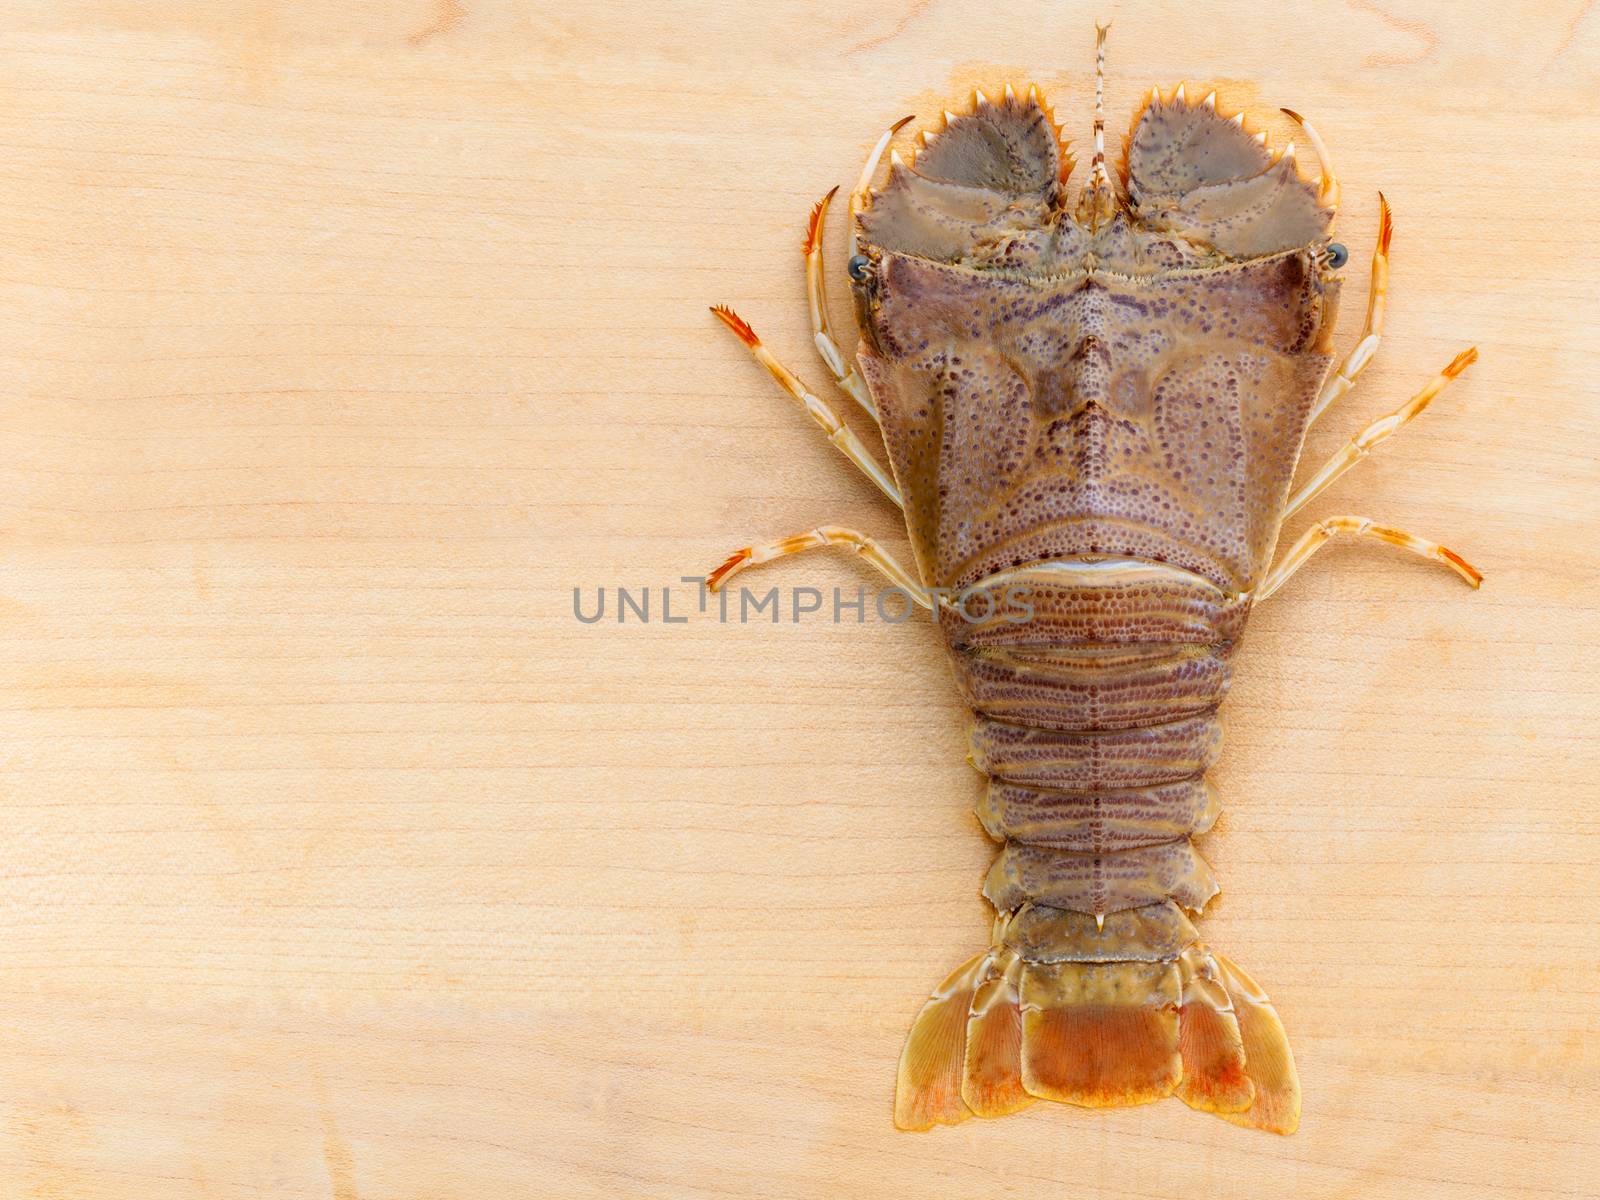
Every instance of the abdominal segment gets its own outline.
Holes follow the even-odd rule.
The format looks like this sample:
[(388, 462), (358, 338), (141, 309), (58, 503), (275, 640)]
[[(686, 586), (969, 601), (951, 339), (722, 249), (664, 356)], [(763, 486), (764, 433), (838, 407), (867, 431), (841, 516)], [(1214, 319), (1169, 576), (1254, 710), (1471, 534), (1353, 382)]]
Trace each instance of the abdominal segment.
[(1070, 792), (1087, 792), (1139, 788), (1197, 778), (1215, 761), (1221, 747), (1221, 726), (1212, 712), (1146, 726), (1109, 730), (1065, 730), (1013, 725), (979, 716), (971, 733), (972, 763), (987, 775), (1014, 783)]
[(1219, 890), (1210, 868), (1185, 836), (1174, 841), (1112, 853), (1077, 853), (1035, 846), (1009, 843), (995, 861), (982, 892), (998, 910), (1010, 911), (1029, 901), (1099, 915), (1171, 900), (1197, 912)]
[(1101, 855), (1170, 841), (1210, 830), (1220, 807), (1214, 788), (1203, 778), (1187, 778), (1173, 783), (1101, 792), (1065, 792), (991, 779), (976, 811), (986, 831), (996, 840)]
[(1108, 913), (1171, 902), (1197, 913), (1218, 890), (1211, 871), (1189, 840), (1216, 820), (1218, 802), (1204, 775), (1221, 751), (1221, 728), (1216, 710), (1227, 687), (1229, 644), (1155, 643), (956, 648), (957, 674), (975, 709), (970, 760), (990, 781), (977, 810), (985, 829), (1004, 845), (985, 883), (984, 894), (1003, 913), (1030, 903), (1104, 918)]

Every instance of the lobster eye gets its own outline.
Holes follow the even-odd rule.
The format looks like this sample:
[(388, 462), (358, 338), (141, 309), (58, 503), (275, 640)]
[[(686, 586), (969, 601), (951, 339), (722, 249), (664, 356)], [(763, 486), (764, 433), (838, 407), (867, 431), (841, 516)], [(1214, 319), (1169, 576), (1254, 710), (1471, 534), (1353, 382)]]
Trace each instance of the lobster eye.
[(1341, 268), (1348, 260), (1349, 255), (1346, 247), (1339, 243), (1330, 243), (1327, 248), (1327, 265), (1333, 269)]
[(868, 276), (868, 268), (871, 262), (866, 256), (857, 254), (851, 257), (847, 263), (847, 272), (855, 282), (865, 282)]

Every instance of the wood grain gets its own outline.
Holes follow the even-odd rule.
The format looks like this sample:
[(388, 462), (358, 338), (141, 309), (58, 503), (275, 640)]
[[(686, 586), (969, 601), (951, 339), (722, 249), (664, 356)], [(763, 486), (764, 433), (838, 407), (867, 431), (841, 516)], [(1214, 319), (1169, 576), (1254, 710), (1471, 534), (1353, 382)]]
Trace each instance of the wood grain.
[[(45, 1198), (867, 1197), (1527, 1197), (1600, 1195), (1600, 818), (1596, 279), (1600, 22), (1580, 1), (974, 5), (942, 0), (747, 5), (361, 0), (340, 4), (0, 0), (0, 298), (3, 737), (0, 741), (0, 1196)], [(1380, 361), (1310, 441), (1319, 459), (1473, 342), (1483, 359), (1421, 419), (1313, 506), (1368, 515), (1448, 541), (1487, 573), (1482, 592), (1383, 548), (1330, 548), (1254, 619), (1227, 711), (1223, 822), (1203, 843), (1224, 884), (1203, 931), (1271, 990), (1300, 1056), (1305, 1124), (1291, 1140), (1253, 1134), (1170, 1103), (1101, 1114), (1042, 1104), (1016, 1117), (913, 1137), (890, 1128), (894, 1065), (908, 1021), (937, 979), (984, 942), (988, 912), (975, 893), (992, 850), (969, 814), (979, 780), (963, 763), (963, 716), (928, 624), (712, 621), (677, 584), (682, 624), (574, 620), (572, 588), (672, 585), (748, 541), (842, 520), (905, 550), (892, 515), (704, 310), (729, 300), (816, 386), (796, 249), (811, 200), (852, 177), (881, 126), (1013, 78), (1049, 86), (1061, 122), (1087, 133), (1093, 17), (1114, 16), (1108, 101), (1115, 130), (1152, 81), (1209, 80), (1284, 137), (1283, 103), (1318, 122), (1345, 183), (1353, 335), (1381, 186), (1397, 212), (1391, 316)], [(763, 588), (870, 584), (856, 563), (823, 555), (769, 568)]]

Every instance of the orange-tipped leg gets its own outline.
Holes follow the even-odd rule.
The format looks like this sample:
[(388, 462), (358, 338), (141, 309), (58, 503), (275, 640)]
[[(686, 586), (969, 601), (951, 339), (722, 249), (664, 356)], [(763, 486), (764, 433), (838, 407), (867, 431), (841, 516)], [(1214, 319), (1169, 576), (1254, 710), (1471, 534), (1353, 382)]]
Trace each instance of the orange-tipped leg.
[(915, 118), (913, 113), (892, 124), (882, 135), (867, 159), (860, 178), (849, 199), (850, 253), (853, 258), (858, 252), (858, 219), (864, 208), (868, 193), (880, 162), (894, 136)]
[(1306, 531), (1284, 556), (1277, 566), (1271, 569), (1257, 591), (1257, 602), (1263, 601), (1273, 594), (1330, 539), (1339, 534), (1377, 539), (1446, 565), (1476, 589), (1484, 578), (1473, 566), (1449, 549), (1401, 530), (1374, 524), (1370, 519), (1356, 516), (1335, 516), (1318, 522)]
[(1380, 343), (1389, 283), (1389, 249), (1393, 231), (1392, 215), (1386, 200), (1380, 192), (1380, 229), (1376, 247), (1373, 253), (1367, 312), (1361, 336), (1354, 348), (1326, 383), (1312, 409), (1307, 425), (1314, 423), (1332, 404), (1350, 391), (1359, 375), (1371, 361)]
[(831, 443), (864, 473), (896, 506), (903, 506), (897, 486), (860, 440), (830, 406), (815, 396), (766, 348), (751, 327), (729, 307), (718, 305), (710, 309), (749, 349), (753, 355), (788, 393), (803, 404), (810, 415), (825, 431)]
[(749, 567), (808, 550), (829, 546), (849, 546), (900, 588), (916, 603), (925, 608), (932, 608), (932, 599), (921, 583), (872, 538), (856, 530), (838, 526), (823, 526), (766, 545), (746, 547), (738, 550), (711, 573), (706, 584), (712, 592), (717, 591), (735, 575)]
[(1403, 406), (1392, 413), (1373, 422), (1353, 438), (1349, 444), (1322, 466), (1288, 502), (1284, 515), (1287, 519), (1361, 460), (1375, 447), (1385, 441), (1422, 412), (1446, 385), (1477, 359), (1477, 348), (1470, 348), (1456, 356), (1432, 381)]
[(1296, 122), (1308, 138), (1318, 159), (1320, 172), (1318, 203), (1325, 208), (1337, 209), (1341, 194), (1340, 185), (1332, 170), (1330, 158), (1325, 144), (1312, 124), (1294, 110), (1282, 108), (1282, 112)]
[(835, 187), (819, 200), (812, 210), (803, 247), (806, 261), (807, 291), (815, 343), (820, 355), (839, 387), (850, 395), (876, 422), (878, 418), (877, 408), (862, 377), (853, 365), (847, 365), (839, 345), (832, 331), (827, 302), (822, 241), (828, 207), (839, 188)]

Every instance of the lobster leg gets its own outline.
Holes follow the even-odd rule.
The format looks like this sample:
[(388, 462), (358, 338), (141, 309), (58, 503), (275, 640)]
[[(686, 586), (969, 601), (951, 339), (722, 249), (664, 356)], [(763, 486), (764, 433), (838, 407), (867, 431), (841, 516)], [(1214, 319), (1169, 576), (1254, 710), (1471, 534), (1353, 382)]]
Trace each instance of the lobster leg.
[(872, 538), (856, 530), (835, 526), (823, 526), (765, 545), (745, 547), (736, 552), (708, 576), (707, 586), (714, 593), (734, 575), (749, 567), (803, 551), (830, 546), (849, 546), (911, 597), (921, 607), (932, 609), (933, 599), (920, 582)]
[(1376, 446), (1386, 440), (1423, 411), (1437, 394), (1478, 357), (1475, 346), (1459, 354), (1425, 387), (1403, 406), (1394, 412), (1371, 423), (1359, 433), (1338, 453), (1329, 460), (1289, 499), (1283, 517), (1287, 519), (1361, 460)]
[(1351, 390), (1357, 378), (1370, 362), (1379, 347), (1388, 291), (1388, 253), (1393, 230), (1391, 213), (1386, 200), (1380, 192), (1380, 224), (1378, 240), (1372, 259), (1368, 306), (1361, 338), (1333, 375), (1329, 377), (1311, 411), (1307, 427), (1314, 423), (1327, 408)]
[(770, 353), (750, 326), (727, 306), (712, 306), (711, 311), (744, 342), (754, 356), (787, 392), (802, 403), (815, 421), (823, 428), (832, 444), (862, 471), (895, 505), (903, 507), (899, 491), (894, 482), (852, 430), (844, 423), (830, 406), (807, 390), (800, 380)]
[(1374, 524), (1370, 519), (1356, 516), (1337, 516), (1321, 520), (1308, 529), (1286, 553), (1278, 565), (1269, 571), (1257, 591), (1257, 603), (1271, 596), (1333, 536), (1340, 534), (1374, 538), (1446, 564), (1476, 589), (1481, 583), (1482, 575), (1466, 561), (1444, 546), (1424, 540), (1404, 531)]
[(1325, 144), (1315, 128), (1303, 116), (1291, 109), (1283, 108), (1279, 110), (1295, 121), (1307, 136), (1318, 158), (1320, 171), (1318, 202), (1325, 207), (1337, 209), (1341, 195), (1340, 183), (1332, 170), (1330, 158)]
[(843, 355), (832, 331), (828, 311), (823, 260), (822, 235), (829, 203), (838, 190), (836, 186), (818, 201), (812, 209), (804, 246), (808, 298), (816, 348), (839, 387), (846, 392), (877, 422), (878, 411), (862, 377), (853, 365), (847, 368)]
[(858, 235), (858, 218), (865, 205), (870, 187), (880, 161), (890, 142), (897, 132), (916, 118), (912, 115), (903, 118), (889, 127), (880, 138), (869, 156), (859, 180), (849, 199), (849, 215), (850, 219), (849, 240), (851, 258), (856, 256), (859, 248)]

